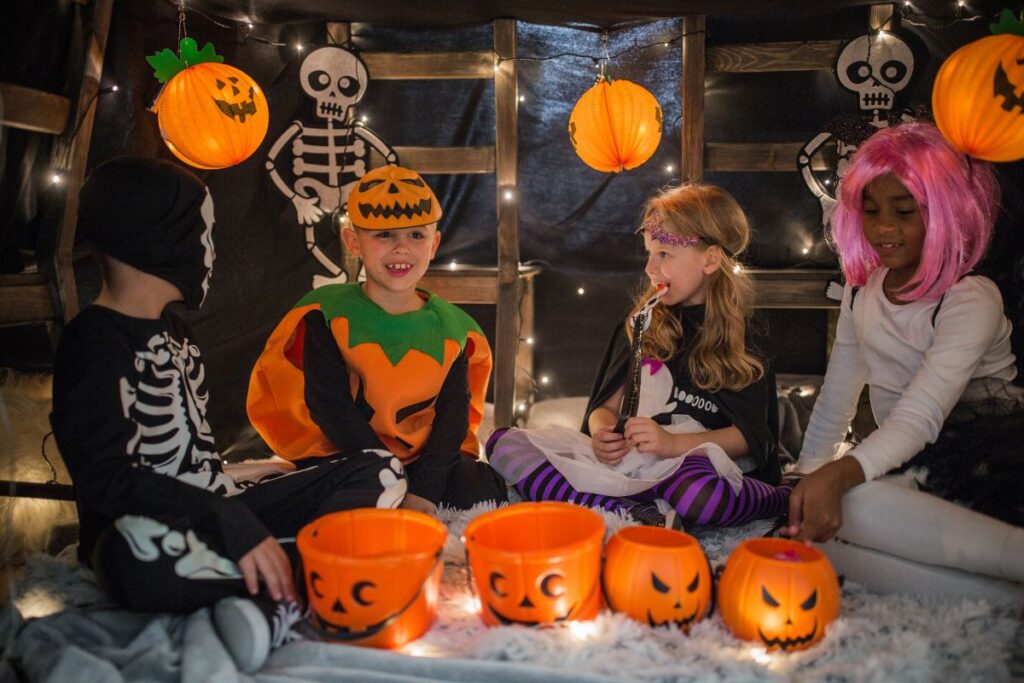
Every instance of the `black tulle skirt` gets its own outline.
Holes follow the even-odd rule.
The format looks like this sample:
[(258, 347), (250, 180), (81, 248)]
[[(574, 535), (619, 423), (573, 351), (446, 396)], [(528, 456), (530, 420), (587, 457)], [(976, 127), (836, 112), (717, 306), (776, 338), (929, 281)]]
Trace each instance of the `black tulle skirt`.
[(1024, 526), (1024, 400), (1015, 394), (959, 404), (944, 425), (937, 440), (903, 466), (900, 471), (916, 468), (924, 469), (925, 477), (918, 477), (922, 489), (980, 512), (1018, 526)]

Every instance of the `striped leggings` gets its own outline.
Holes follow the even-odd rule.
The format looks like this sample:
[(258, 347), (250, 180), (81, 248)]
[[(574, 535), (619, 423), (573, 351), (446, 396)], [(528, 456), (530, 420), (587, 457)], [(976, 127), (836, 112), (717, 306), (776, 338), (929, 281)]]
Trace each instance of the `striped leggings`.
[[(662, 482), (630, 499), (577, 491), (569, 482), (543, 455), (532, 461), (533, 469), (515, 480), (515, 487), (524, 498), (533, 501), (553, 500), (571, 502), (585, 506), (625, 512), (638, 504), (660, 498), (668, 502), (685, 522), (704, 525), (737, 526), (758, 519), (776, 517), (787, 511), (789, 495), (792, 489), (789, 485), (773, 486), (749, 477), (744, 477), (740, 490), (735, 493), (728, 482), (718, 475), (711, 462), (706, 456), (696, 455), (686, 458), (678, 470)], [(493, 446), (490, 463), (500, 472), (506, 474), (503, 462), (511, 453), (504, 451), (500, 438)]]

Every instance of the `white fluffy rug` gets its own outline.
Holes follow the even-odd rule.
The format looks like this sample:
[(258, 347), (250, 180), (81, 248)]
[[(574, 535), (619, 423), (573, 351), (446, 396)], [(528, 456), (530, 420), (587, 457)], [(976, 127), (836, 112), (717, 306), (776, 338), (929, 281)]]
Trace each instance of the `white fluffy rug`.
[[(680, 681), (903, 681), (1011, 681), (1010, 660), (1019, 626), (1018, 617), (980, 601), (874, 595), (848, 582), (843, 589), (841, 614), (822, 642), (804, 652), (774, 654), (732, 637), (717, 615), (696, 625), (688, 636), (676, 630), (647, 628), (620, 615), (603, 612), (597, 620), (552, 628), (484, 627), (475, 611), (476, 601), (466, 582), (465, 557), (460, 537), (468, 520), (488, 507), (482, 506), (468, 512), (441, 511), (450, 533), (445, 552), (445, 567), (437, 622), (425, 636), (400, 650), (407, 655), (528, 664), (555, 669), (564, 676), (666, 683)], [(37, 615), (68, 607), (106, 602), (91, 584), (90, 572), (50, 558), (33, 557), (14, 599), (23, 615)], [(699, 536), (713, 565), (721, 564), (741, 538), (762, 534), (768, 524), (759, 522), (735, 531), (712, 530)], [(270, 662), (287, 660), (291, 649), (303, 659), (336, 645), (304, 643), (284, 647)], [(628, 522), (617, 516), (605, 514), (609, 535)]]

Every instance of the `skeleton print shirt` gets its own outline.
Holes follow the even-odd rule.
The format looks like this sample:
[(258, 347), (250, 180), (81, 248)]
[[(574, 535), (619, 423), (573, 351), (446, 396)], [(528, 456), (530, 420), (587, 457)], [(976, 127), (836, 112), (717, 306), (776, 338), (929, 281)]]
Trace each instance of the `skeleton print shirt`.
[(86, 561), (99, 534), (123, 514), (188, 518), (196, 531), (204, 531), (224, 539), (229, 556), (236, 561), (270, 533), (243, 504), (229, 497), (241, 489), (224, 470), (205, 415), (208, 399), (203, 362), (190, 332), (182, 320), (168, 313), (158, 320), (133, 318), (97, 305), (84, 309), (66, 328), (57, 352), (54, 371), (54, 396), (51, 420), (57, 442), (75, 485), (81, 529), (80, 558)]
[[(691, 417), (709, 431), (734, 426), (743, 434), (748, 446), (749, 471), (744, 467), (745, 474), (775, 485), (782, 479), (778, 450), (778, 407), (774, 375), (770, 362), (761, 357), (766, 370), (762, 378), (739, 390), (724, 389), (714, 392), (699, 388), (693, 383), (688, 364), (690, 351), (699, 333), (704, 317), (704, 305), (673, 307), (683, 329), (683, 347), (663, 365), (671, 375), (671, 386), (662, 411), (654, 412), (654, 421), (664, 425), (670, 424), (674, 415)], [(630, 343), (621, 324), (613, 335), (597, 375), (581, 430), (589, 435), (588, 420), (591, 411), (602, 404), (620, 388), (624, 386), (631, 353)], [(645, 358), (645, 379), (661, 374), (662, 363)], [(752, 335), (748, 334), (748, 349), (755, 348)]]

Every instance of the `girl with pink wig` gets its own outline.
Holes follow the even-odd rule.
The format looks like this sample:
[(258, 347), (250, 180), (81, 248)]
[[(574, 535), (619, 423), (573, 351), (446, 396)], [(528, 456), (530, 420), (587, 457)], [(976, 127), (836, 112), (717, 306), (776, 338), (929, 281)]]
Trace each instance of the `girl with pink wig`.
[[(989, 165), (958, 153), (931, 124), (912, 123), (880, 130), (859, 148), (841, 183), (840, 200), (831, 218), (831, 235), (847, 282), (825, 381), (808, 426), (797, 469), (805, 474), (791, 496), (789, 535), (805, 541), (824, 541), (836, 536), (874, 547), (882, 535), (906, 558), (943, 565), (950, 543), (910, 524), (941, 514), (942, 532), (973, 536), (992, 573), (1024, 581), (1024, 457), (1024, 390), (1012, 383), (1017, 373), (1010, 345), (1011, 325), (1004, 314), (1001, 294), (992, 280), (972, 272), (986, 252), (998, 210), (999, 189)], [(844, 442), (865, 383), (877, 429), (852, 446)], [(891, 529), (906, 526), (905, 539)], [(976, 513), (940, 500), (956, 501)]]

